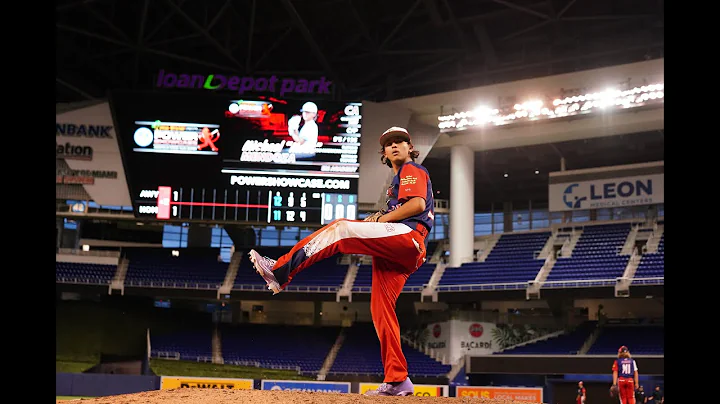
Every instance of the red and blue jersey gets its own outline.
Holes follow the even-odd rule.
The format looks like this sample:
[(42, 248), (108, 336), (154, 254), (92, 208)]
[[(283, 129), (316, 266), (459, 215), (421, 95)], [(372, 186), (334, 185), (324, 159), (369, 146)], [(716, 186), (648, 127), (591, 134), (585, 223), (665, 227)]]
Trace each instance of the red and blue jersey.
[(637, 366), (635, 360), (631, 358), (619, 358), (614, 361), (612, 369), (613, 372), (618, 371), (618, 378), (634, 378), (635, 371), (638, 371)]
[(388, 211), (394, 210), (409, 200), (415, 197), (420, 197), (425, 199), (425, 209), (420, 213), (414, 216), (409, 217), (399, 222), (405, 224), (414, 229), (417, 227), (417, 223), (421, 223), (426, 227), (428, 231), (432, 228), (434, 220), (434, 200), (432, 186), (428, 171), (422, 166), (413, 162), (407, 162), (400, 167), (397, 174), (393, 179), (390, 187), (387, 191), (387, 207)]

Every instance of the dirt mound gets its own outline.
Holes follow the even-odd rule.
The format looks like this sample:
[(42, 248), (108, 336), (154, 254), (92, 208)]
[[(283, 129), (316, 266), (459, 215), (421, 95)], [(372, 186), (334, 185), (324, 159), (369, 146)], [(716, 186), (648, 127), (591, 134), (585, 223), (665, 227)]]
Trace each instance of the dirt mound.
[(430, 397), (372, 397), (356, 394), (279, 391), (257, 390), (221, 390), (209, 389), (205, 390), (187, 389), (173, 389), (114, 396), (100, 397), (92, 399), (65, 401), (58, 400), (55, 404), (66, 404), (83, 402), (82, 404), (222, 404), (354, 404), (368, 404), (381, 402), (387, 404), (400, 403), (404, 404), (413, 403), (436, 403), (440, 402), (449, 404), (453, 403), (494, 404), (529, 404), (524, 402), (505, 400), (498, 400), (478, 398)]

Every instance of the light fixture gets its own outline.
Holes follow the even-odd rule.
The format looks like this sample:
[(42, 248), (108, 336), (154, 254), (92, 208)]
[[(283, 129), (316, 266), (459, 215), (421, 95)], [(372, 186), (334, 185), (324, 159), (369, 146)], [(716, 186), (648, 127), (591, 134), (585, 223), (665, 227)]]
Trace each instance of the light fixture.
[(539, 174), (539, 170), (535, 170), (535, 172), (534, 172), (536, 175)]
[(509, 176), (506, 172), (504, 175), (505, 179), (506, 178)]

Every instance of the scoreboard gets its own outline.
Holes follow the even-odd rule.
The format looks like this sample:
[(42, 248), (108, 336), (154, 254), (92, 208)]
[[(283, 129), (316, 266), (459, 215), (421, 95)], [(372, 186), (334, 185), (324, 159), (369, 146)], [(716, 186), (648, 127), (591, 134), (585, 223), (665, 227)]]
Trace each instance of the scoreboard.
[(179, 221), (199, 220), (234, 222), (322, 225), (338, 218), (356, 219), (362, 120), (361, 103), (347, 102), (265, 99), (235, 99), (216, 95), (116, 92), (109, 97), (135, 215), (139, 218)]

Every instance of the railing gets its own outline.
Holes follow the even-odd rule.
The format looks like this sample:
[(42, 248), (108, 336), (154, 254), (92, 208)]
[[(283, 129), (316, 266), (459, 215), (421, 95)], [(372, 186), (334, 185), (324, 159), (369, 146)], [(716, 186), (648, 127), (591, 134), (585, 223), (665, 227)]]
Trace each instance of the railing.
[[(417, 286), (404, 286), (402, 292), (422, 292), (427, 286), (427, 284)], [(353, 293), (371, 293), (371, 286), (355, 286), (351, 289)]]
[(60, 248), (57, 250), (57, 254), (70, 255), (86, 256), (107, 257), (120, 257), (120, 251), (93, 250), (85, 251), (80, 249)]
[(221, 285), (221, 283), (184, 282), (162, 281), (127, 280), (126, 278), (125, 283), (125, 287), (131, 286), (132, 287), (145, 287), (158, 288), (181, 289), (212, 290), (217, 290)]
[(105, 286), (110, 284), (111, 280), (106, 281), (102, 281), (92, 280), (87, 278), (69, 277), (60, 276), (60, 277), (56, 276), (56, 283), (75, 284), (96, 285), (100, 285)]
[(154, 355), (155, 358), (161, 359), (176, 360), (180, 360), (180, 353), (178, 352), (164, 351), (156, 351)]
[(631, 281), (631, 285), (638, 285), (636, 284), (645, 285), (664, 285), (664, 277), (650, 277), (648, 278), (632, 278)]
[(447, 285), (443, 285), (437, 286), (436, 291), (441, 292), (459, 292), (466, 291), (489, 290), (510, 290), (525, 289), (529, 283), (527, 282), (512, 282), (504, 283), (482, 284)]
[[(294, 292), (317, 293), (335, 293), (340, 290), (340, 286), (296, 286), (288, 285), (282, 292)], [(267, 291), (267, 286), (258, 284), (234, 284), (232, 291)]]
[(254, 361), (234, 360), (236, 361), (226, 361), (225, 364), (229, 364), (237, 366), (241, 366), (262, 368), (278, 370), (291, 370), (301, 373), (301, 369), (299, 366), (283, 365), (279, 365), (260, 362)]
[(614, 286), (616, 283), (618, 278), (611, 279), (596, 279), (574, 280), (545, 281), (542, 287), (543, 289), (552, 288), (578, 288), (598, 286)]

